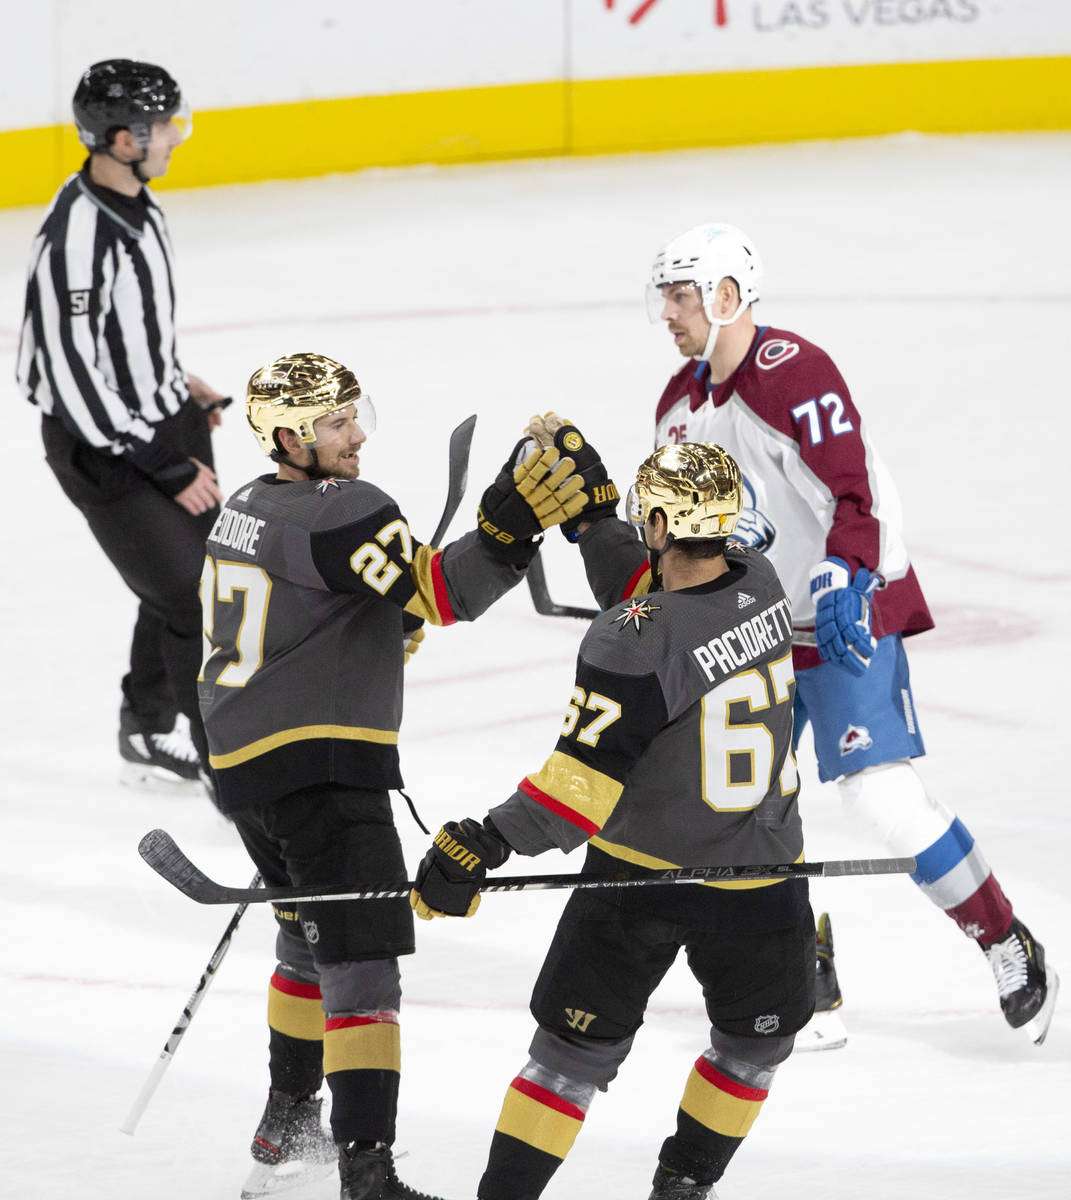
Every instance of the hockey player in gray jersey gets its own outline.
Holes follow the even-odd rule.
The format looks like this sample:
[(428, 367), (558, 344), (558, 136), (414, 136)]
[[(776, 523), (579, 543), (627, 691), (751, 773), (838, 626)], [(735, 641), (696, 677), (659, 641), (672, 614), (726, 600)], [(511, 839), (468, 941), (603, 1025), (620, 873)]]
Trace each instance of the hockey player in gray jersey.
[[(487, 869), (501, 865), (512, 851), (527, 855), (588, 844), (584, 873), (769, 862), (802, 860), (804, 843), (797, 804), (798, 778), (791, 747), (794, 688), (789, 605), (772, 565), (757, 552), (727, 543), (741, 510), (741, 480), (735, 461), (716, 444), (694, 443), (659, 448), (640, 466), (628, 510), (661, 572), (663, 590), (614, 606), (596, 618), (581, 644), (573, 692), (555, 749), (542, 767), (484, 819), (446, 823), (419, 867), (411, 902), (420, 917), (473, 915)], [(649, 998), (682, 947), (704, 994), (712, 1037), (690, 1070), (673, 1133), (660, 1146), (651, 1197), (704, 1200), (747, 1133), (814, 1005), (815, 932), (805, 879), (767, 884), (709, 884), (573, 892), (534, 988), (531, 1007), (538, 1024), (528, 1061), (508, 1089), (478, 1191), (479, 1200), (536, 1200), (568, 1152), (597, 1090), (605, 1090), (628, 1054)]]
[[(199, 688), (217, 797), (268, 885), (315, 887), (343, 880), (394, 888), (407, 877), (387, 791), (402, 786), (397, 745), (402, 709), (402, 666), (424, 622), (442, 625), (474, 619), (522, 578), (543, 530), (578, 513), (586, 498), (570, 461), (544, 449), (502, 472), (482, 498), (477, 528), (442, 549), (420, 544), (392, 497), (359, 477), (359, 452), (375, 423), (372, 407), (351, 370), (321, 355), (303, 353), (282, 357), (253, 374), (246, 393), (248, 422), (278, 471), (252, 481), (228, 499), (209, 536), (202, 585), (206, 655)], [(342, 1200), (419, 1200), (419, 1195), (396, 1178), (392, 1158), (399, 1077), (399, 957), (414, 950), (412, 914), (404, 901), (310, 904), (276, 908), (278, 962), (269, 987), (270, 1093), (251, 1148), (256, 1164), (242, 1196), (265, 1196), (339, 1166)], [(331, 1129), (338, 1151), (321, 1133), (318, 1092), (325, 1075), (332, 1094)]]

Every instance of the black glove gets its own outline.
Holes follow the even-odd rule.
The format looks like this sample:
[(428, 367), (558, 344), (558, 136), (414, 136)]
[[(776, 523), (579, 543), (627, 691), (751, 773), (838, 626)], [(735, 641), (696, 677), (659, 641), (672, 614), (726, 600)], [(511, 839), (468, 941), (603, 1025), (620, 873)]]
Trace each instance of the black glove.
[(445, 916), (472, 917), (480, 903), (479, 888), (485, 879), (487, 870), (503, 865), (512, 850), (489, 822), (485, 825), (471, 818), (458, 823), (447, 822), (435, 837), (431, 848), (419, 865), (409, 902), (419, 918), (425, 920)]
[(575, 474), (572, 458), (561, 458), (555, 447), (536, 448), (515, 467), (513, 463), (527, 439), (522, 439), (492, 485), (484, 492), (478, 513), (478, 528), (482, 541), (503, 561), (527, 565), (538, 546), (531, 541), (549, 527), (575, 517), (583, 508), (588, 498), (582, 490), (584, 482)]
[(598, 453), (571, 422), (554, 412), (532, 418), (526, 431), (542, 448), (552, 444), (561, 454), (568, 454), (575, 464), (575, 473), (581, 476), (588, 499), (583, 509), (575, 516), (561, 523), (562, 534), (572, 543), (580, 537), (578, 527), (581, 522), (592, 522), (615, 515), (620, 495)]

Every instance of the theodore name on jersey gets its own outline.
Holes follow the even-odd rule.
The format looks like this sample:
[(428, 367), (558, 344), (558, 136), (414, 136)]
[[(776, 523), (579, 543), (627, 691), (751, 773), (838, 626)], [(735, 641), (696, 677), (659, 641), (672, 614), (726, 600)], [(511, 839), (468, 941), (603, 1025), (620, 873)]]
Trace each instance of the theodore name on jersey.
[(787, 600), (782, 598), (755, 615), (712, 638), (705, 644), (694, 648), (692, 654), (710, 683), (720, 682), (783, 645), (790, 644), (792, 635), (791, 612)]
[(257, 546), (261, 533), (267, 522), (248, 514), (236, 511), (224, 506), (221, 511), (208, 537), (208, 541), (213, 542), (224, 548), (228, 548), (251, 556), (256, 554)]

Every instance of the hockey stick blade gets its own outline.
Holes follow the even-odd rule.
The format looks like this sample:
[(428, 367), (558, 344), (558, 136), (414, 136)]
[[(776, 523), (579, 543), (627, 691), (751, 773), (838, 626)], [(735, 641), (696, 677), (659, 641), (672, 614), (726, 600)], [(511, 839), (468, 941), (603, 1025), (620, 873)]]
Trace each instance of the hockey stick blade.
[(527, 583), (535, 610), (540, 615), (577, 618), (590, 621), (600, 614), (598, 610), (557, 604), (551, 600), (540, 552), (538, 552), (529, 565), (527, 573)]
[[(717, 882), (776, 880), (797, 877), (837, 877), (915, 872), (915, 858), (893, 858), (791, 863), (784, 864), (672, 868), (642, 875), (622, 873), (602, 876), (569, 874), (504, 877), (489, 880), (481, 886), (480, 892), (494, 892), (605, 888)], [(409, 882), (395, 889), (346, 890), (345, 885), (326, 887), (315, 893), (302, 887), (242, 889), (217, 884), (198, 869), (185, 855), (166, 831), (157, 828), (144, 836), (139, 846), (139, 853), (154, 870), (185, 895), (201, 904), (282, 903), (402, 898), (408, 896), (414, 885)]]
[(443, 512), (432, 536), (431, 546), (437, 548), (455, 515), (467, 488), (469, 455), (477, 416), (473, 414), (460, 423), (450, 435), (448, 454), (448, 484), (447, 497)]

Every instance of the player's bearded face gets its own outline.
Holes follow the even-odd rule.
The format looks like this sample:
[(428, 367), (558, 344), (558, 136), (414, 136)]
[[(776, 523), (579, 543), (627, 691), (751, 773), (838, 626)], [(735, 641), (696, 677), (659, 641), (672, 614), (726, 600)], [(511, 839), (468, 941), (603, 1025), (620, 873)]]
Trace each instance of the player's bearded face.
[(681, 355), (687, 357), (701, 355), (705, 347), (711, 326), (703, 306), (699, 288), (693, 283), (674, 283), (661, 286), (663, 304), (661, 316), (667, 323), (669, 331)]
[(327, 414), (316, 421), (314, 425), (316, 436), (315, 446), (319, 469), (322, 474), (338, 478), (356, 479), (359, 475), (359, 450), (366, 440), (366, 434), (356, 420), (356, 410), (354, 404)]

